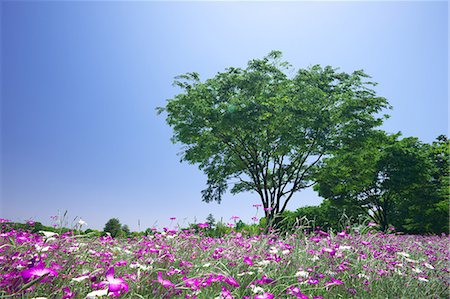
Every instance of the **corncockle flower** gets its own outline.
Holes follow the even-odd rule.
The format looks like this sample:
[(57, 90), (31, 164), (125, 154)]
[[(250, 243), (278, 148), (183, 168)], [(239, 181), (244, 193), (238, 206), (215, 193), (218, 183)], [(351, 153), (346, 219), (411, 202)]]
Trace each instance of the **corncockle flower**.
[(305, 271), (301, 270), (299, 271), (297, 271), (295, 275), (295, 277), (300, 277), (307, 278), (309, 275), (309, 273)]
[(254, 216), (255, 217), (250, 218), (253, 220), (251, 221), (258, 222), (259, 219), (258, 218)]
[(69, 287), (68, 288), (67, 286), (62, 288), (63, 293), (64, 293), (61, 299), (67, 299), (71, 298), (75, 296), (75, 293), (72, 292)]
[(80, 282), (84, 280), (89, 279), (90, 276), (89, 275), (86, 275), (82, 276), (75, 278), (70, 279), (75, 282)]
[(331, 280), (326, 282), (325, 283), (325, 284), (327, 287), (336, 285), (340, 285), (345, 284), (340, 280), (336, 279), (333, 277), (331, 277)]
[(176, 220), (176, 217), (170, 217), (169, 219), (172, 221)]
[(266, 292), (265, 293), (257, 295), (254, 296), (253, 299), (273, 299), (274, 297), (274, 295), (270, 293)]
[(235, 221), (241, 218), (238, 216), (232, 216), (230, 219)]
[(224, 283), (225, 282), (230, 285), (235, 287), (239, 287), (240, 286), (238, 282), (232, 277), (227, 277), (224, 279)]
[(44, 268), (43, 264), (35, 267), (33, 267), (22, 271), (21, 273), (22, 277), (26, 280), (32, 279), (46, 275), (47, 277), (44, 278), (40, 281), (44, 282), (48, 281), (50, 276), (54, 277), (58, 276), (58, 274), (55, 270), (48, 268)]
[(396, 254), (407, 258), (411, 256), (407, 253), (405, 252), (404, 252), (396, 252)]
[(261, 287), (253, 285), (251, 285), (252, 292), (255, 294), (262, 293), (264, 293), (264, 289)]
[(108, 286), (108, 292), (110, 292), (114, 294), (114, 295), (118, 295), (123, 291), (124, 293), (128, 292), (128, 284), (121, 278), (115, 278), (114, 275), (114, 267), (112, 267), (106, 272), (106, 276), (105, 274), (107, 280), (99, 283), (99, 287), (102, 287), (106, 285)]
[(196, 225), (200, 228), (208, 228), (209, 227), (209, 223), (199, 223)]
[(307, 283), (311, 285), (315, 285), (319, 283), (319, 280), (315, 278), (309, 278), (307, 282)]
[(46, 237), (44, 238), (50, 238), (56, 236), (58, 236), (58, 233), (46, 231), (38, 231), (41, 233)]
[(308, 299), (310, 298), (306, 295), (302, 293), (301, 294), (300, 288), (293, 286), (292, 286), (288, 288), (287, 293), (287, 294), (295, 296), (298, 298), (303, 299)]
[(158, 282), (165, 288), (175, 287), (175, 286), (170, 280), (164, 279), (162, 277), (162, 273), (160, 272), (158, 272), (158, 278), (157, 282)]
[(246, 256), (244, 256), (243, 260), (245, 264), (250, 265), (248, 266), (253, 266), (253, 262), (251, 258), (252, 257)]
[(226, 289), (226, 287), (222, 286), (222, 291), (219, 298), (226, 299), (234, 299), (234, 298), (229, 290)]
[(334, 249), (330, 248), (323, 248), (321, 252), (323, 253), (326, 252), (330, 254), (330, 256), (334, 256), (336, 252)]
[(107, 296), (108, 294), (108, 290), (106, 289), (102, 290), (99, 290), (93, 291), (89, 293), (86, 295), (86, 299), (92, 299), (100, 297)]
[(270, 247), (269, 253), (272, 254), (277, 254), (278, 253), (278, 249), (274, 247)]

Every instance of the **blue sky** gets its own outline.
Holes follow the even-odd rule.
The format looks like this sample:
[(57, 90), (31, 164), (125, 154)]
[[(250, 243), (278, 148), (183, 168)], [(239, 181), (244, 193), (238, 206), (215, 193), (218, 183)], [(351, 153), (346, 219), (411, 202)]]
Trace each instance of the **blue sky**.
[[(404, 136), (415, 136), (426, 142), (431, 142), (440, 134), (448, 134), (448, 2), (145, 2), (59, 2), (3, 1), (1, 27), (2, 52), (1, 161), (2, 178), (0, 217), (21, 221), (29, 219), (51, 224), (50, 216), (68, 211), (69, 224), (75, 216), (83, 218), (91, 228), (102, 229), (108, 218), (117, 217), (133, 230), (149, 228), (155, 224), (160, 227), (170, 225), (169, 217), (175, 217), (180, 225), (204, 220), (209, 213), (227, 222), (234, 214), (248, 222), (255, 213), (252, 205), (259, 202), (256, 194), (227, 195), (221, 205), (202, 203), (200, 191), (204, 188), (206, 179), (196, 166), (179, 163), (180, 146), (170, 143), (171, 129), (165, 124), (164, 117), (155, 115), (155, 107), (161, 106), (178, 91), (172, 84), (174, 76), (196, 70), (204, 80), (230, 66), (245, 67), (248, 60), (263, 57), (274, 49), (283, 51), (285, 59), (299, 69), (315, 64), (330, 65), (348, 72), (362, 68), (379, 84), (376, 88), (378, 94), (387, 98), (394, 108), (382, 128), (390, 132), (402, 132)], [(295, 196), (290, 208), (317, 204), (321, 201), (313, 191), (307, 190)]]

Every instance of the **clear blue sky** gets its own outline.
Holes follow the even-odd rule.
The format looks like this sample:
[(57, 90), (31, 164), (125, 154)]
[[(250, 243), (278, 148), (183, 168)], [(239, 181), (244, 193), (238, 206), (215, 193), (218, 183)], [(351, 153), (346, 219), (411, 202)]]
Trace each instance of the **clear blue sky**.
[[(394, 107), (383, 128), (389, 132), (401, 131), (404, 136), (415, 136), (428, 143), (441, 134), (448, 134), (448, 2), (115, 2), (2, 1), (1, 8), (2, 104), (1, 108), (2, 164), (1, 217), (17, 221), (34, 220), (50, 224), (50, 216), (68, 210), (70, 221), (76, 216), (83, 218), (91, 228), (102, 229), (108, 218), (117, 217), (135, 231), (139, 219), (143, 230), (157, 222), (159, 227), (169, 225), (169, 217), (177, 217), (178, 224), (204, 220), (209, 213), (226, 221), (235, 214), (248, 223), (255, 212), (251, 205), (259, 201), (255, 194), (228, 195), (221, 205), (201, 203), (200, 192), (204, 187), (206, 179), (196, 166), (179, 163), (180, 146), (170, 143), (171, 129), (165, 124), (164, 117), (155, 115), (155, 107), (164, 105), (177, 91), (171, 84), (174, 76), (196, 70), (204, 80), (229, 66), (245, 67), (248, 60), (262, 57), (274, 49), (282, 51), (286, 60), (299, 69), (315, 64), (336, 66), (347, 72), (363, 68), (379, 85), (376, 89), (379, 95), (386, 97)], [(313, 191), (305, 191), (296, 197), (290, 208), (317, 204), (321, 201)]]

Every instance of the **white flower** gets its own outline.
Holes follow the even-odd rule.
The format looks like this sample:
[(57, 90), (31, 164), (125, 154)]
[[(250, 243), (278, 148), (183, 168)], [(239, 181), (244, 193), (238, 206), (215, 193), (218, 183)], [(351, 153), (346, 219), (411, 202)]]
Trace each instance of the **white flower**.
[(316, 261), (320, 259), (319, 257), (315, 255), (316, 256), (314, 256), (311, 258), (309, 259), (312, 261)]
[(270, 254), (277, 254), (278, 253), (278, 249), (274, 247), (271, 247), (269, 251)]
[(102, 290), (98, 290), (91, 292), (86, 295), (86, 299), (90, 299), (99, 297), (106, 296), (108, 294), (108, 290), (106, 289)]
[(75, 278), (72, 278), (72, 281), (79, 282), (80, 282), (89, 278), (89, 276), (87, 275), (79, 277)]
[(428, 263), (424, 263), (423, 265), (427, 268), (433, 270), (435, 269), (432, 265)]
[(266, 266), (271, 263), (269, 262), (271, 261), (265, 260), (259, 262), (258, 261), (257, 266), (262, 266), (260, 267)]
[(35, 244), (35, 247), (38, 252), (44, 252), (48, 251), (50, 247), (48, 246), (41, 246), (37, 244)]
[(416, 273), (422, 273), (423, 271), (417, 268), (412, 268), (412, 271)]
[(419, 281), (428, 282), (429, 280), (425, 278), (421, 277), (418, 278)]
[(281, 252), (283, 255), (286, 255), (290, 253), (290, 250), (288, 249), (286, 249)]
[(209, 267), (210, 267), (211, 264), (209, 263), (207, 263), (202, 266), (206, 268)]
[(341, 246), (337, 249), (340, 250), (349, 250), (353, 248), (350, 246), (342, 245), (344, 246)]
[(34, 299), (49, 299), (46, 297), (33, 297), (35, 298), (31, 298)]
[(407, 258), (404, 259), (407, 261), (413, 263), (417, 263), (418, 261)]
[(247, 271), (249, 272), (243, 272), (236, 275), (239, 277), (246, 275), (252, 275), (255, 273), (251, 271)]
[(252, 290), (254, 294), (256, 294), (260, 293), (260, 294), (264, 293), (264, 289), (258, 286), (252, 285), (251, 286)]
[(357, 275), (359, 278), (364, 278), (368, 280), (370, 278), (365, 274), (361, 273)]
[(54, 237), (52, 236), (57, 236), (58, 234), (54, 232), (44, 231), (38, 231), (41, 233), (47, 238)]
[(404, 276), (404, 274), (398, 269), (393, 270), (396, 271), (394, 272), (401, 276)]
[(396, 254), (404, 257), (409, 258), (410, 256), (408, 253), (404, 252), (397, 252)]
[(310, 274), (306, 271), (301, 270), (301, 271), (296, 272), (295, 277), (300, 277), (307, 278), (309, 275)]
[(79, 219), (78, 223), (80, 226), (87, 225), (87, 224), (84, 220), (80, 219)]

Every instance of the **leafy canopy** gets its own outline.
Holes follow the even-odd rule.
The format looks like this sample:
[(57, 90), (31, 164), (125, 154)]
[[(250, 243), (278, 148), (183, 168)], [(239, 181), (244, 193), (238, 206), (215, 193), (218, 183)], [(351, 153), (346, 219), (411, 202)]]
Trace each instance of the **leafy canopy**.
[(173, 128), (173, 142), (183, 144), (182, 160), (197, 165), (207, 176), (207, 188), (201, 192), (205, 202), (219, 201), (230, 184), (232, 194), (252, 190), (259, 195), (269, 218), (282, 212), (294, 193), (313, 184), (312, 173), (323, 157), (332, 153), (347, 143), (358, 142), (371, 132), (372, 128), (381, 125), (384, 116), (377, 115), (382, 109), (388, 107), (387, 99), (378, 96), (371, 88), (376, 84), (365, 80), (369, 77), (362, 70), (348, 74), (328, 66), (324, 68), (318, 65), (294, 72), (289, 64), (281, 60), (281, 52), (273, 51), (266, 57), (249, 61), (246, 69), (231, 67), (213, 77), (202, 82), (196, 72), (177, 76), (174, 84), (183, 90), (173, 98), (168, 100), (166, 106), (158, 108), (158, 113), (167, 112), (166, 122)]

